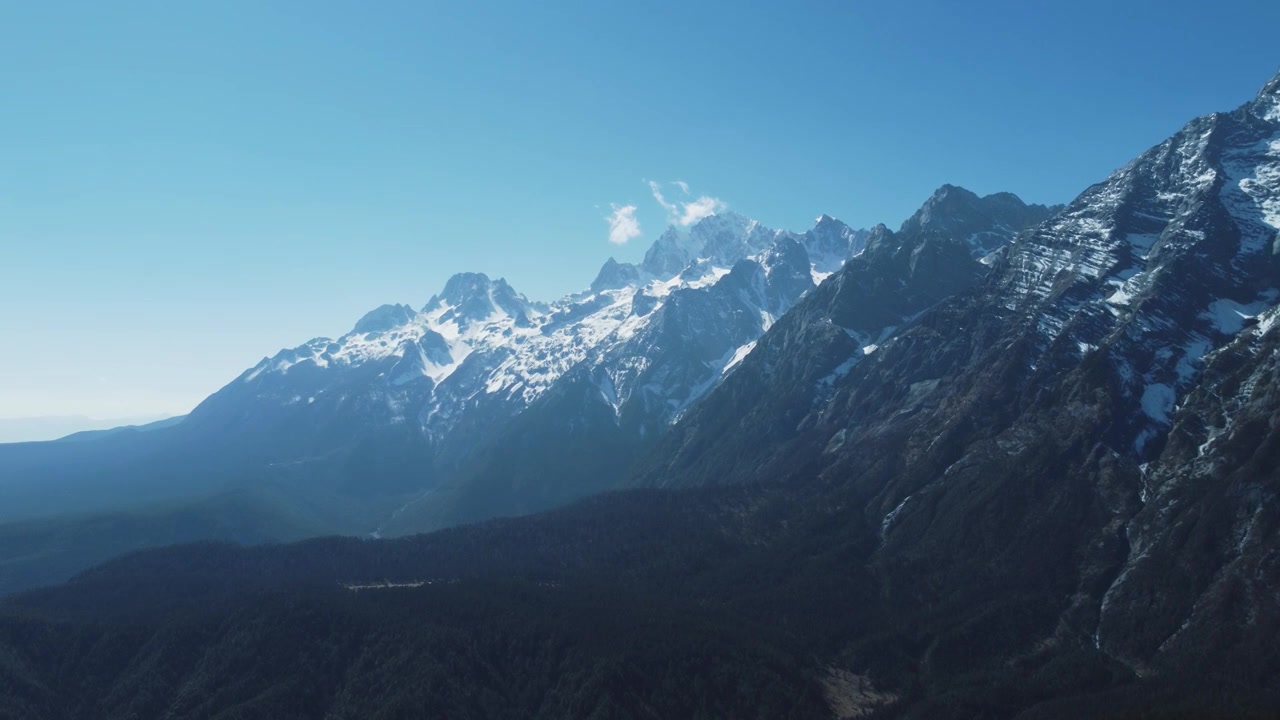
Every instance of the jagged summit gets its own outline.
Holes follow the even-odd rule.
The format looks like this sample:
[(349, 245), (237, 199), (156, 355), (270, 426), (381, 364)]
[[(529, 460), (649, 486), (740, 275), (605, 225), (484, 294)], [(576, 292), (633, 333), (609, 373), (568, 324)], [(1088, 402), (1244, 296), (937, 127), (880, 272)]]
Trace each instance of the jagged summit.
[(498, 288), (510, 288), (504, 279), (492, 280), (485, 273), (467, 272), (461, 272), (453, 275), (448, 279), (442, 291), (428, 302), (426, 308), (443, 302), (455, 306), (459, 306), (478, 297), (486, 297), (494, 290)]
[(354, 333), (371, 333), (389, 330), (409, 322), (417, 314), (410, 306), (401, 304), (385, 304), (369, 312), (357, 322), (352, 331)]
[(766, 274), (766, 307), (774, 316), (779, 317), (799, 298), (812, 287), (814, 281), (810, 255), (802, 243), (795, 239), (787, 237), (780, 240), (761, 254), (760, 264)]
[(615, 258), (610, 257), (603, 266), (589, 287), (589, 292), (595, 293), (606, 290), (618, 289), (632, 285), (638, 284), (645, 275), (644, 271), (638, 266), (628, 263), (618, 263)]
[(766, 227), (755, 221), (732, 211), (725, 211), (703, 218), (685, 230), (671, 225), (647, 251), (641, 266), (643, 270), (658, 278), (667, 278), (682, 272), (692, 263), (701, 258), (721, 267), (730, 267), (739, 260), (762, 252), (787, 233)]
[(645, 254), (642, 265), (644, 270), (658, 277), (671, 276), (679, 272), (697, 257), (701, 246), (696, 239), (671, 225), (654, 243)]
[(850, 232), (855, 232), (845, 223), (827, 214), (823, 213), (815, 220), (814, 225), (808, 232), (814, 234), (826, 236), (841, 235)]
[(946, 233), (965, 224), (973, 222), (975, 215), (984, 215), (984, 198), (964, 188), (949, 184), (944, 184), (932, 193), (923, 205), (899, 227), (899, 232), (931, 232)]
[(500, 313), (527, 322), (535, 307), (526, 297), (516, 291), (503, 279), (492, 280), (484, 273), (458, 273), (450, 278), (442, 292), (430, 300), (423, 308), (423, 312), (443, 312), (442, 318), (468, 324), (484, 320)]
[(1010, 240), (1018, 228), (1025, 228), (1045, 219), (1060, 208), (1026, 203), (1013, 193), (1003, 192), (980, 196), (965, 188), (945, 183), (933, 193), (920, 209), (903, 223), (898, 232), (909, 234), (931, 234), (964, 243), (969, 249), (972, 257), (980, 260), (987, 257)]
[(898, 236), (883, 223), (879, 223), (868, 230), (864, 241), (864, 253), (873, 254), (878, 252), (891, 251), (894, 246), (894, 240)]
[(764, 251), (783, 236), (784, 232), (768, 228), (755, 221), (733, 212), (724, 212), (701, 219), (690, 228), (689, 234), (699, 247), (699, 257), (705, 257), (724, 266), (729, 266), (741, 259)]
[(855, 256), (863, 251), (868, 235), (867, 230), (855, 230), (843, 222), (824, 213), (818, 217), (813, 228), (806, 232), (802, 240), (817, 273), (826, 274), (839, 269), (847, 259)]

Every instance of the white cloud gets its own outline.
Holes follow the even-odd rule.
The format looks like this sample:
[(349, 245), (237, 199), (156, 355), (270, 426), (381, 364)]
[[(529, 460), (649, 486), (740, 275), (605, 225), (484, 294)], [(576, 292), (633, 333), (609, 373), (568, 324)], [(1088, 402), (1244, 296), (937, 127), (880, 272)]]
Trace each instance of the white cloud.
[(635, 216), (637, 209), (636, 205), (623, 205), (611, 204), (612, 212), (605, 220), (610, 225), (609, 236), (609, 242), (614, 244), (621, 245), (641, 235), (640, 223)]
[(689, 226), (708, 216), (716, 214), (726, 209), (727, 205), (717, 198), (702, 196), (696, 200), (683, 204), (683, 211), (678, 221), (681, 226)]
[[(681, 201), (671, 202), (667, 200), (662, 191), (662, 184), (650, 180), (648, 184), (655, 200), (667, 213), (669, 223), (687, 227), (706, 217), (719, 213), (727, 209), (727, 204), (718, 198), (703, 195), (692, 201)], [(689, 185), (683, 181), (677, 180), (671, 183), (676, 185), (684, 195), (689, 195)]]

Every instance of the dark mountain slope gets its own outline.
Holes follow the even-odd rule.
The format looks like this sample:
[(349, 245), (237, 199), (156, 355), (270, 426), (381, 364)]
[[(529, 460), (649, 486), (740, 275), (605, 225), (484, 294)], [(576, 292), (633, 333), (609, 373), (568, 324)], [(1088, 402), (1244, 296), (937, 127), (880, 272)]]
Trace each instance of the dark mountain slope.
[[(862, 513), (862, 525), (883, 542), (869, 559), (895, 601), (919, 607), (983, 608), (994, 602), (1041, 618), (1027, 633), (1006, 637), (1004, 654), (1034, 657), (1064, 646), (1095, 647), (1139, 676), (1191, 672), (1209, 662), (1263, 686), (1278, 657), (1261, 639), (1280, 619), (1274, 596), (1274, 561), (1280, 554), (1274, 530), (1275, 329), (1280, 271), (1274, 246), (1280, 216), (1280, 89), (1274, 81), (1253, 101), (1235, 112), (1204, 117), (1083, 194), (1062, 212), (1009, 247), (986, 282), (926, 312), (864, 358), (841, 335), (851, 324), (834, 292), (816, 293), (768, 333), (739, 369), (676, 429), (645, 478), (657, 484), (692, 485), (742, 481), (820, 482)], [(926, 672), (959, 673), (970, 661), (972, 638), (932, 647), (921, 668)]]
[(857, 511), (817, 485), (794, 488), (726, 488), (709, 491), (649, 491), (607, 495), (552, 513), (396, 540), (327, 539), (255, 550), (213, 545), (183, 546), (125, 557), (62, 586), (10, 598), (0, 609), (0, 716), (29, 718), (162, 716), (183, 717), (398, 717), (442, 712), (452, 717), (828, 717), (849, 698), (897, 717), (1009, 717), (1047, 701), (1071, 699), (1070, 711), (1041, 717), (1104, 717), (1100, 710), (1141, 702), (1146, 708), (1239, 709), (1268, 706), (1256, 685), (1240, 684), (1226, 706), (1216, 696), (1222, 678), (1204, 673), (1191, 693), (1176, 682), (1144, 683), (1087, 644), (1051, 646), (1039, 655), (1008, 656), (1007, 647), (1054, 618), (1046, 598), (1023, 592), (962, 592), (947, 602), (914, 603), (865, 562), (880, 541), (857, 522)]
[[(766, 581), (804, 582), (820, 597), (865, 595), (846, 578), (824, 583), (783, 571), (790, 561), (759, 541), (772, 523), (757, 512), (784, 502), (751, 493), (720, 497), (645, 493), (606, 497), (553, 514), (393, 541), (325, 540), (251, 550), (220, 546), (188, 546), (131, 556), (86, 574), (69, 585), (11, 599), (0, 618), (0, 687), (14, 717), (153, 716), (163, 707), (182, 717), (293, 712), (295, 717), (377, 717), (438, 711), (453, 717), (814, 717), (827, 712), (819, 678), (824, 672), (797, 637), (815, 637), (816, 608), (790, 602), (795, 586), (774, 587)], [(429, 582), (418, 587), (348, 590), (343, 586), (385, 582)], [(782, 606), (798, 611), (795, 620), (775, 613)]]
[(193, 502), (140, 506), (134, 510), (94, 515), (72, 515), (0, 524), (0, 595), (66, 581), (86, 568), (139, 549), (205, 540), (254, 544), (295, 540), (323, 533), (324, 525), (306, 513), (304, 508), (292, 507), (261, 493), (240, 490)]

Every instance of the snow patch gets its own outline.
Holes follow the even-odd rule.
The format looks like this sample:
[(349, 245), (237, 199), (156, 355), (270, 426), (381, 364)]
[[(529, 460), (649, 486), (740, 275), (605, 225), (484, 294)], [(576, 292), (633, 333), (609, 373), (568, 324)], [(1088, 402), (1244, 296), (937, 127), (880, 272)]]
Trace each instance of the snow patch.
[(907, 495), (897, 506), (884, 516), (880, 528), (880, 537), (883, 542), (886, 538), (888, 533), (897, 517), (912, 498), (912, 495)]
[(1246, 320), (1252, 320), (1265, 310), (1267, 304), (1264, 300), (1248, 304), (1243, 304), (1227, 299), (1220, 299), (1211, 303), (1206, 311), (1200, 314), (1201, 318), (1209, 320), (1218, 331), (1224, 334), (1231, 335), (1239, 333), (1243, 328)]
[(1185, 383), (1195, 377), (1199, 371), (1197, 366), (1201, 361), (1207, 352), (1211, 349), (1211, 345), (1207, 339), (1202, 336), (1197, 335), (1184, 346), (1184, 352), (1177, 365), (1176, 369), (1179, 379), (1179, 383)]
[(1133, 296), (1130, 292), (1122, 286), (1104, 300), (1109, 304), (1121, 306), (1128, 306), (1132, 300)]
[(620, 416), (620, 403), (615, 386), (611, 378), (606, 377), (597, 381), (597, 387), (603, 400), (611, 407), (614, 412), (615, 416)]
[(722, 374), (726, 373), (743, 361), (748, 354), (755, 348), (757, 341), (751, 341), (737, 349), (723, 369)]
[(1174, 390), (1170, 386), (1159, 383), (1150, 383), (1145, 388), (1141, 400), (1141, 405), (1145, 414), (1155, 422), (1167, 425), (1170, 421), (1170, 414), (1174, 407), (1176, 396)]
[(1280, 227), (1280, 138), (1273, 137), (1246, 148), (1230, 152), (1222, 160), (1227, 179), (1222, 187), (1220, 197), (1231, 212), (1234, 220), (1241, 233), (1241, 255), (1263, 252), (1275, 241)]
[(1159, 234), (1148, 233), (1146, 234), (1128, 234), (1126, 238), (1133, 252), (1143, 260), (1147, 259), (1153, 246), (1160, 238)]
[(1261, 337), (1271, 330), (1280, 315), (1280, 307), (1274, 307), (1269, 310), (1265, 311), (1258, 316), (1258, 323), (1256, 327), (1257, 336)]
[(1274, 94), (1268, 98), (1268, 104), (1261, 108), (1261, 115), (1263, 119), (1273, 122), (1280, 122), (1280, 94)]

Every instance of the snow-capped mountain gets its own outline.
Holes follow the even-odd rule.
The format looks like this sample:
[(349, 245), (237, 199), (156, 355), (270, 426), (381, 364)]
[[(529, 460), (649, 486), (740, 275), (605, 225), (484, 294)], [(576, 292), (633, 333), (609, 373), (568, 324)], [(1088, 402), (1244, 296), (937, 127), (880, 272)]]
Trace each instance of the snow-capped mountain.
[[(502, 514), (533, 512), (615, 486), (629, 476), (629, 467), (680, 418), (735, 371), (763, 334), (850, 258), (876, 271), (823, 283), (869, 320), (858, 347), (874, 345), (915, 312), (982, 277), (987, 268), (972, 258), (971, 236), (983, 234), (1007, 240), (1016, 229), (1051, 210), (944, 188), (917, 214), (926, 250), (906, 252), (886, 228), (860, 232), (824, 214), (806, 233), (774, 230), (731, 212), (708, 217), (685, 230), (671, 228), (655, 242), (639, 265), (607, 261), (586, 290), (549, 303), (531, 301), (501, 280), (470, 272), (455, 276), (423, 306), (385, 305), (368, 312), (341, 338), (317, 338), (264, 359), (209, 398), (164, 435), (137, 441), (117, 467), (148, 487), (126, 495), (133, 500), (241, 486), (265, 487), (343, 532), (407, 532)], [(945, 221), (969, 228), (963, 246), (931, 239), (930, 228)], [(108, 502), (105, 486), (79, 495), (88, 508)], [(63, 462), (53, 456), (30, 465), (31, 471)], [(970, 205), (941, 202), (951, 196), (973, 200)]]
[[(824, 214), (805, 234), (774, 230), (732, 212), (707, 217), (684, 231), (672, 227), (656, 240), (639, 266), (608, 261), (587, 290), (551, 303), (533, 303), (503, 281), (476, 274), (457, 275), (420, 310), (393, 304), (373, 310), (340, 339), (318, 339), (264, 360), (192, 412), (191, 423), (240, 427), (238, 444), (283, 434), (296, 438), (264, 449), (272, 466), (334, 462), (350, 452), (416, 458), (376, 480), (386, 490), (417, 493), (378, 526), (382, 532), (406, 532), (501, 514), (531, 512), (615, 486), (635, 458), (731, 372), (775, 321), (853, 256), (876, 271), (837, 283), (855, 312), (891, 319), (862, 331), (863, 346), (884, 338), (907, 316), (980, 279), (987, 269), (972, 256), (985, 254), (1049, 211), (1006, 194), (983, 198), (947, 185), (903, 227), (929, 247), (908, 253), (888, 230), (857, 231)], [(964, 230), (962, 244), (942, 241), (959, 228)]]
[[(694, 260), (683, 275), (668, 281), (601, 293), (607, 309), (620, 307), (630, 312), (615, 331), (598, 341), (544, 393), (538, 394), (505, 426), (491, 424), (479, 441), (484, 449), (458, 473), (402, 512), (386, 530), (404, 532), (500, 514), (519, 514), (557, 505), (575, 497), (611, 488), (623, 478), (628, 464), (688, 408), (719, 383), (772, 323), (813, 287), (813, 267), (802, 244), (789, 236), (783, 236), (761, 253), (738, 261), (727, 271), (704, 260)], [(498, 367), (491, 384), (505, 383), (509, 362)]]
[[(732, 213), (707, 217), (684, 233), (672, 227), (652, 246), (642, 267), (608, 261), (588, 290), (549, 304), (531, 302), (504, 282), (473, 273), (454, 275), (441, 293), (416, 312), (407, 305), (386, 305), (372, 311), (339, 339), (319, 338), (261, 361), (237, 380), (245, 388), (233, 393), (236, 402), (307, 405), (352, 402), (349, 382), (371, 383), (367, 393), (385, 399), (385, 420), (420, 423), (430, 437), (444, 437), (467, 404), (497, 402), (523, 406), (537, 399), (569, 369), (588, 359), (644, 354), (642, 344), (656, 342), (654, 320), (666, 320), (665, 308), (701, 295), (734, 295), (753, 318), (733, 334), (733, 351), (759, 334), (812, 286), (815, 270), (805, 251), (806, 244), (823, 249), (823, 268), (831, 265), (832, 248), (823, 235), (776, 232)], [(859, 234), (826, 217), (818, 226), (824, 232), (851, 238)], [(704, 338), (681, 338), (677, 341), (700, 342)]]
[[(1027, 204), (1007, 192), (984, 197), (948, 184), (940, 188), (895, 232), (880, 224), (861, 237), (864, 250), (821, 284), (757, 342), (729, 378), (665, 437), (662, 446), (645, 459), (644, 481), (660, 485), (701, 484), (711, 477), (726, 481), (761, 480), (795, 471), (770, 465), (760, 454), (777, 459), (776, 446), (815, 420), (809, 413), (831, 399), (837, 387), (857, 367), (929, 309), (949, 297), (980, 286), (992, 271), (991, 262), (1003, 246), (1062, 208)], [(733, 432), (725, 432), (724, 424), (732, 424)]]
[[(860, 336), (865, 346), (892, 333), (892, 325), (980, 279), (988, 269), (972, 257), (967, 243), (949, 243), (932, 218), (912, 232), (926, 247), (914, 249), (884, 228), (855, 232), (825, 215), (804, 236), (766, 231), (743, 219), (720, 220), (692, 236), (701, 240), (699, 254), (727, 257), (754, 249), (768, 239), (773, 245), (721, 275), (710, 259), (694, 259), (680, 277), (682, 283), (705, 283), (710, 271), (718, 278), (712, 284), (673, 290), (660, 305), (655, 298), (644, 302), (655, 307), (635, 332), (621, 342), (604, 342), (500, 433), (489, 432), (483, 458), (421, 500), (403, 509), (386, 530), (404, 532), (478, 519), (493, 514), (519, 514), (557, 505), (575, 497), (611, 488), (630, 477), (630, 466), (671, 430), (670, 425), (729, 376), (756, 345), (756, 340), (827, 275), (821, 267), (840, 267), (829, 259), (837, 252), (863, 251), (847, 262), (864, 270), (823, 283), (815, 294), (839, 293), (853, 313), (890, 321), (842, 337)], [(1015, 198), (1011, 212), (998, 202), (995, 212), (978, 213), (993, 202), (958, 188), (943, 188), (930, 202), (947, 192), (973, 199), (973, 228), (1010, 239), (1014, 230), (1052, 213), (1050, 208), (1025, 205)], [(615, 275), (621, 266), (609, 264), (601, 274)], [(950, 221), (948, 211), (938, 211), (935, 222)], [(735, 248), (729, 255), (716, 248)]]
[[(264, 359), (194, 410), (185, 425), (214, 433), (228, 451), (271, 468), (299, 468), (378, 462), (378, 479), (342, 481), (347, 491), (356, 492), (362, 482), (389, 492), (423, 493), (440, 485), (466, 481), (503, 446), (506, 428), (535, 403), (557, 408), (542, 427), (589, 426), (640, 438), (658, 434), (715, 385), (772, 323), (843, 261), (860, 250), (866, 235), (824, 215), (808, 233), (777, 231), (730, 212), (705, 218), (686, 230), (670, 228), (654, 243), (639, 266), (608, 260), (588, 289), (550, 303), (532, 302), (502, 280), (475, 273), (457, 274), (421, 308), (389, 304), (371, 311), (341, 338), (319, 338)], [(513, 505), (522, 511), (547, 505), (549, 501)], [(586, 491), (581, 487), (569, 493), (548, 492), (560, 500)]]
[[(645, 480), (660, 485), (785, 481), (808, 493), (824, 487), (832, 506), (857, 508), (875, 567), (897, 602), (998, 609), (1001, 616), (1036, 607), (1038, 631), (1007, 651), (1032, 666), (1063, 648), (1084, 648), (1140, 676), (1194, 671), (1209, 658), (1242, 669), (1267, 653), (1257, 639), (1280, 623), (1277, 500), (1280, 496), (1280, 204), (1280, 82), (1279, 76), (1239, 110), (1202, 117), (1084, 192), (1063, 210), (993, 254), (982, 229), (931, 210), (954, 201), (946, 188), (901, 228), (897, 242), (875, 229), (864, 251), (766, 333), (732, 375), (689, 412), (651, 455)], [(904, 268), (941, 259), (924, 277), (952, 279), (955, 295), (870, 314), (861, 295), (876, 265), (895, 255)], [(991, 270), (980, 282), (965, 278), (981, 260)]]
[(867, 230), (853, 230), (843, 223), (823, 213), (816, 221), (815, 226), (806, 234), (805, 243), (816, 272), (825, 276), (839, 269), (847, 259), (856, 256), (864, 250), (869, 233)]

